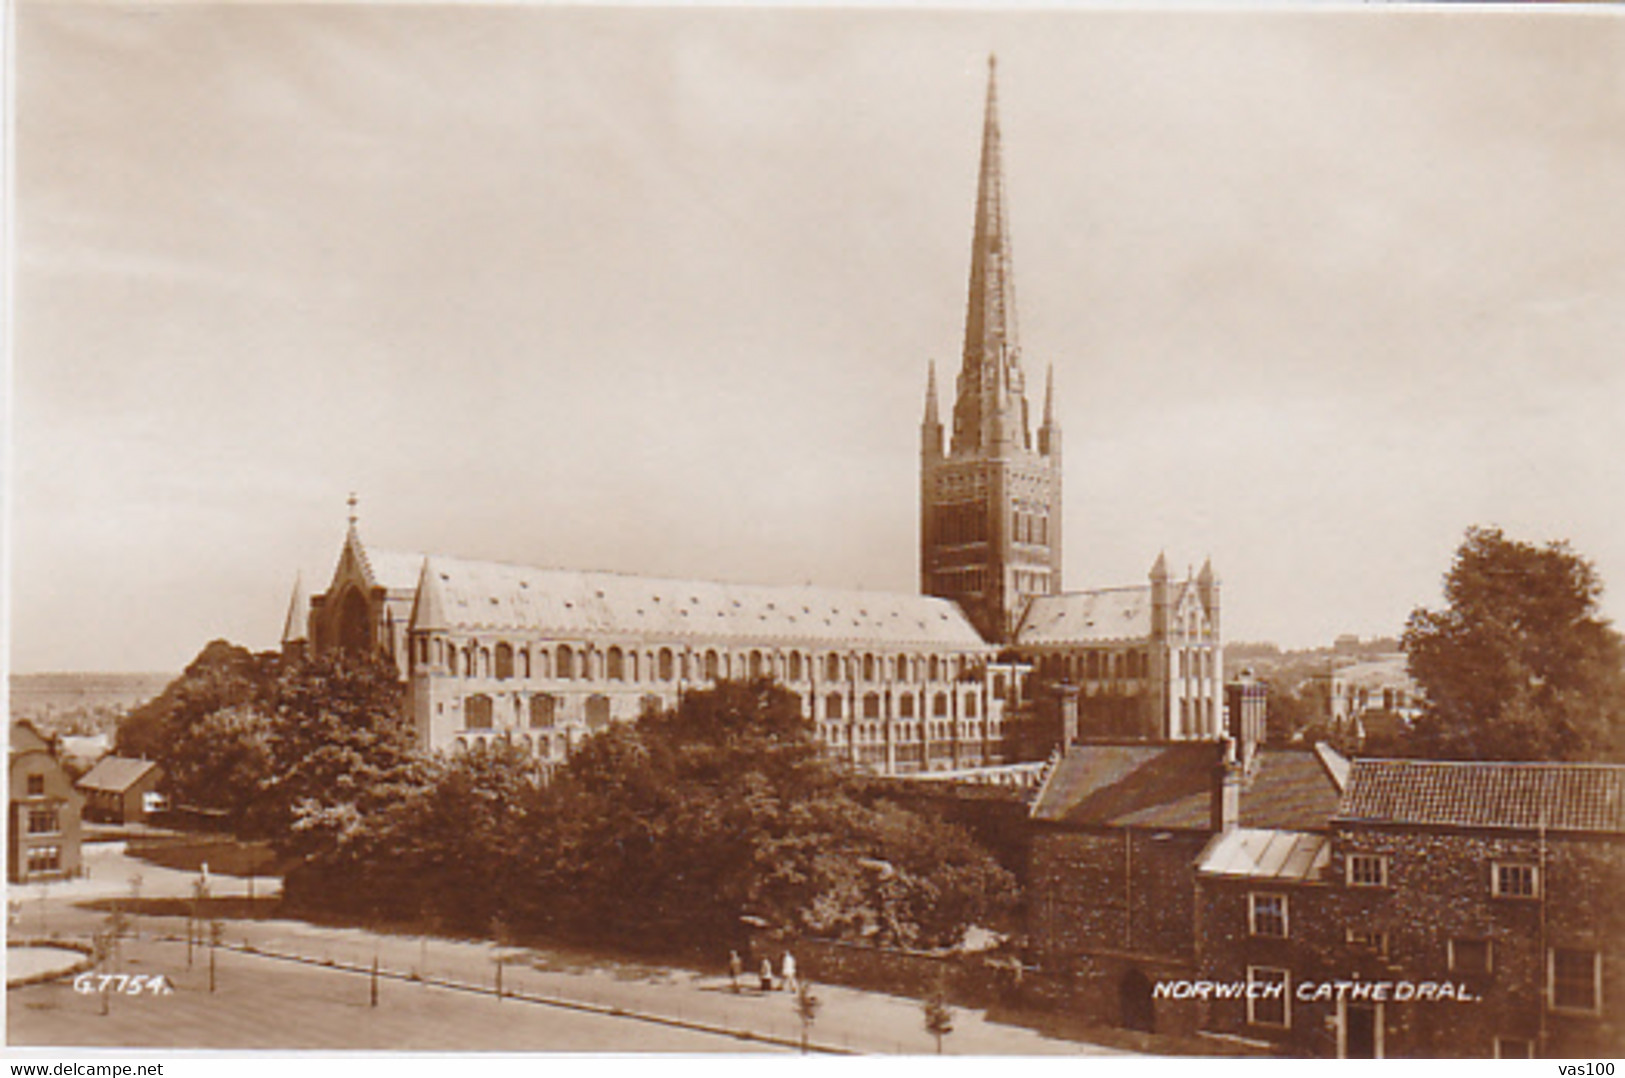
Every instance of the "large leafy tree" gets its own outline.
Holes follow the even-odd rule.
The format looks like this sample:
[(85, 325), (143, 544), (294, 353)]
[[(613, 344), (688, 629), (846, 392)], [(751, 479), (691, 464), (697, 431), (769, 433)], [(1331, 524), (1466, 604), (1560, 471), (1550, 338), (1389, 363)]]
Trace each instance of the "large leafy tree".
[(1603, 585), (1593, 565), (1560, 542), (1539, 546), (1509, 539), (1497, 528), (1470, 528), (1445, 579), (1446, 606), (1442, 610), (1417, 609), (1411, 614), (1403, 640), (1412, 674), (1427, 697), (1411, 746), (1420, 754), (1439, 758), (1537, 760), (1625, 760), (1625, 651), (1620, 636), (1597, 611)]
[(972, 923), (999, 926), (1015, 905), (1014, 879), (960, 829), (885, 803), (869, 803), (845, 773), (822, 757), (794, 696), (763, 681), (687, 694), (677, 709), (604, 729), (577, 746), (568, 762), (545, 778), (527, 756), (502, 746), (426, 763), (420, 786), (398, 781), (387, 797), (305, 806), (299, 826), (310, 835), (304, 866), (287, 880), (295, 901), (406, 916), (429, 915), (442, 923), (481, 932), (497, 919), (519, 930), (661, 948), (692, 945), (714, 950), (741, 945), (746, 923), (799, 932), (923, 946), (952, 945)]

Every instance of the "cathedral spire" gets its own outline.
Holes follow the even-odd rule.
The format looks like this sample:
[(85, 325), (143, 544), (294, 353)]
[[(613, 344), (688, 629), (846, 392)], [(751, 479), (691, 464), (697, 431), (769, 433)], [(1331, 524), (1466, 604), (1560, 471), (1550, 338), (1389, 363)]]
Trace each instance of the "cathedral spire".
[(926, 426), (932, 427), (940, 425), (936, 374), (934, 361), (930, 361), (928, 365), (928, 381), (923, 422)]
[(1010, 239), (1005, 205), (995, 57), (990, 56), (966, 315), (963, 360), (955, 412), (954, 452), (996, 449), (1009, 445), (1028, 447), (1023, 380), (1020, 365)]

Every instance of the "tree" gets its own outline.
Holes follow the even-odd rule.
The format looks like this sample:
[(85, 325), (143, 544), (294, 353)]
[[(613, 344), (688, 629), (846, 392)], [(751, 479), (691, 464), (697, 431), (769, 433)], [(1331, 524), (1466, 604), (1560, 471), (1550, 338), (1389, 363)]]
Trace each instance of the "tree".
[(1539, 760), (1625, 760), (1625, 651), (1620, 637), (1597, 612), (1603, 585), (1593, 565), (1559, 542), (1538, 546), (1506, 538), (1499, 529), (1475, 527), (1469, 530), (1444, 581), (1447, 606), (1439, 611), (1418, 608), (1409, 618), (1403, 641), (1411, 673), (1427, 697), (1411, 741), (1414, 752), (1436, 758)]
[(924, 1023), (926, 1031), (935, 1038), (937, 1055), (941, 1055), (944, 1037), (954, 1031), (953, 1012), (947, 1000), (946, 985), (940, 982), (933, 994), (923, 1002)]
[(823, 1002), (813, 992), (810, 984), (802, 979), (797, 985), (795, 1000), (795, 1009), (801, 1025), (801, 1052), (806, 1055), (809, 1050), (810, 1031)]

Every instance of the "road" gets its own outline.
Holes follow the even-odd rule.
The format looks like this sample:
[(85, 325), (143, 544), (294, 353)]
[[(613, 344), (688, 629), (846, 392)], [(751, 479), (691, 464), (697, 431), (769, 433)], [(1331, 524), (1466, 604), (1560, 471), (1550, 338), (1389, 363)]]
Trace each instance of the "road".
[[(120, 972), (163, 974), (173, 986), (172, 994), (111, 997), (104, 1016), (101, 999), (59, 983), (14, 990), (8, 997), (8, 1042), (15, 1044), (232, 1048), (671, 1052), (789, 1051), (799, 1043), (803, 1030), (789, 993), (734, 992), (726, 977), (627, 962), (585, 961), (552, 950), (500, 949), (487, 942), (399, 936), (285, 920), (232, 920), (223, 923), (223, 946), (214, 950), (216, 991), (208, 992), (207, 948), (196, 947), (188, 964), (184, 916), (141, 916), (134, 921), (138, 936), (121, 944)], [(87, 847), (90, 879), (12, 892), (21, 901), (13, 935), (57, 934), (87, 940), (108, 918), (86, 903), (131, 895), (131, 878), (139, 873), (141, 898), (186, 897), (197, 877), (126, 858), (118, 847)], [(813, 988), (822, 1005), (807, 1034), (814, 1049), (882, 1054), (928, 1054), (935, 1050), (918, 1001), (820, 983)], [(943, 1051), (956, 1054), (1107, 1054), (1107, 1049), (986, 1020), (981, 1013), (958, 1008)], [(247, 882), (213, 876), (211, 896), (246, 896)], [(371, 1006), (371, 968), (375, 958), (381, 971), (378, 1007)], [(505, 999), (494, 995), (499, 966)], [(274, 885), (263, 879), (256, 884), (261, 897)]]

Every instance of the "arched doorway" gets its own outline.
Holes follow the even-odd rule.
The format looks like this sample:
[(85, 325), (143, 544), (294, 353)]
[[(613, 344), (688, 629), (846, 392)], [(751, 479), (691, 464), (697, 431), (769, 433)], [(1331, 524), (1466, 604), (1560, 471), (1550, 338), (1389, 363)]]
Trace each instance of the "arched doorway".
[(1142, 972), (1136, 968), (1128, 971), (1123, 977), (1119, 986), (1121, 1024), (1125, 1028), (1154, 1033), (1154, 1008), (1151, 980)]

